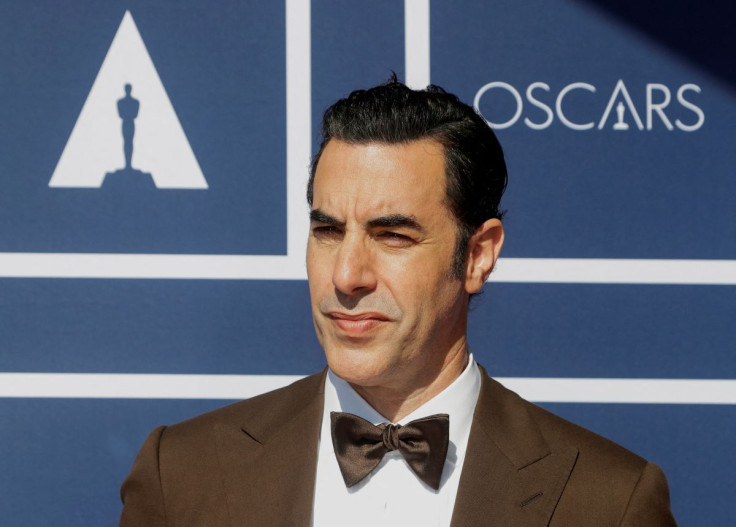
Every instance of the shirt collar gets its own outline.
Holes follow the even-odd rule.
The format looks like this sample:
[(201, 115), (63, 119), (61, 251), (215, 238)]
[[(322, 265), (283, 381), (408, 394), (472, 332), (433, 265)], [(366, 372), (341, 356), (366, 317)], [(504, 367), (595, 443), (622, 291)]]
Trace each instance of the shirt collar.
[[(471, 352), (468, 363), (462, 373), (444, 390), (402, 419), (397, 422), (402, 425), (416, 419), (439, 413), (444, 413), (450, 415), (450, 441), (454, 443), (467, 437), (472, 421), (472, 417), (480, 390), (481, 378), (480, 372)], [(325, 398), (324, 415), (327, 420), (331, 411), (335, 411), (351, 413), (376, 424), (385, 423), (389, 421), (371, 406), (352, 388), (348, 382), (340, 378), (329, 369), (325, 383)]]

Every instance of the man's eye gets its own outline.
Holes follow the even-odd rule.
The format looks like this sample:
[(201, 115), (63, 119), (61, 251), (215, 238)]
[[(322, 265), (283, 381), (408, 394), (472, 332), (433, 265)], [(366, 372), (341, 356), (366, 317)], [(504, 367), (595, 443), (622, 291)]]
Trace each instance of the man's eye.
[(398, 246), (400, 247), (407, 246), (413, 243), (413, 239), (403, 234), (392, 231), (386, 231), (380, 233), (378, 237), (386, 243), (392, 246)]
[(315, 237), (321, 239), (334, 237), (340, 234), (339, 229), (334, 226), (326, 225), (328, 226), (317, 226), (312, 228), (312, 232)]

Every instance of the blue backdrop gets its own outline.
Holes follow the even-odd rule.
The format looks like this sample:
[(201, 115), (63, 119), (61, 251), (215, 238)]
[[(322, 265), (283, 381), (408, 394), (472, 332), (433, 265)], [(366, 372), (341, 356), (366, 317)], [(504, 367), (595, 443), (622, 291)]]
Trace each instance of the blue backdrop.
[[(499, 377), (728, 380), (726, 404), (687, 404), (709, 394), (674, 397), (671, 402), (595, 403), (577, 395), (574, 402), (542, 402), (551, 410), (607, 436), (662, 466), (669, 477), (674, 512), (681, 525), (732, 525), (727, 504), (735, 492), (733, 438), (736, 433), (734, 333), (736, 269), (736, 71), (733, 67), (735, 7), (691, 1), (535, 0), (426, 0), (355, 2), (329, 0), (272, 2), (130, 1), (0, 2), (0, 373), (0, 521), (1, 525), (115, 525), (120, 512), (118, 489), (148, 431), (158, 424), (176, 422), (228, 402), (208, 396), (154, 399), (133, 387), (116, 398), (105, 393), (103, 374), (183, 374), (303, 375), (325, 367), (313, 330), (300, 245), (307, 228), (303, 202), (309, 152), (316, 148), (319, 119), (326, 106), (354, 89), (383, 82), (392, 71), (416, 84), (430, 80), (476, 105), (503, 143), (509, 168), (506, 267), (529, 261), (537, 270), (517, 279), (493, 278), (471, 312), (470, 343), (478, 361)], [(136, 131), (179, 124), (208, 188), (162, 188), (106, 176), (100, 187), (85, 186), (77, 175), (107, 150), (102, 138), (114, 128), (120, 157), (101, 160), (111, 173), (122, 168), (123, 140), (115, 107), (124, 87), (109, 92), (105, 80), (136, 74), (132, 92), (141, 101)], [(668, 279), (542, 279), (547, 263), (572, 257), (613, 272), (628, 261), (682, 263)], [(150, 102), (161, 84), (176, 118), (151, 121)], [(163, 158), (177, 158), (184, 147), (169, 137), (154, 134), (151, 145)], [(100, 391), (80, 396), (65, 374), (94, 374)], [(69, 162), (64, 186), (49, 185), (65, 155)], [(110, 118), (84, 102), (109, 99)], [(133, 73), (150, 59), (158, 76)], [(416, 34), (426, 55), (411, 53)], [(49, 396), (44, 378), (62, 387)], [(709, 280), (713, 262), (721, 264), (719, 277)], [(135, 52), (140, 38), (149, 56)], [(99, 142), (73, 139), (100, 136)]]

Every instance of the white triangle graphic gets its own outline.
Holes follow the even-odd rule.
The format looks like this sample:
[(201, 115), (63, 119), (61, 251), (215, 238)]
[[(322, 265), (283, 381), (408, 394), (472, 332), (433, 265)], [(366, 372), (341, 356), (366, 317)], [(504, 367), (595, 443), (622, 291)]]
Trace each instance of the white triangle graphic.
[(206, 189), (208, 185), (130, 12), (126, 11), (49, 183), (50, 187), (100, 188), (107, 174), (126, 167), (123, 149), (122, 120), (118, 112), (118, 101), (125, 96), (125, 84), (131, 84), (131, 96), (139, 101), (140, 108), (134, 122), (132, 165), (134, 169), (150, 174), (157, 188)]

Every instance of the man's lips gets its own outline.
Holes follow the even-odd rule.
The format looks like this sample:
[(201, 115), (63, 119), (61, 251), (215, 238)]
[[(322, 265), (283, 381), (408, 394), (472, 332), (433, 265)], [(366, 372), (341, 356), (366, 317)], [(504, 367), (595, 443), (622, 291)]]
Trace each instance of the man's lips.
[(386, 315), (374, 312), (351, 313), (333, 312), (327, 312), (327, 317), (334, 321), (335, 325), (347, 336), (361, 336), (366, 334), (373, 330), (382, 324), (391, 320)]

